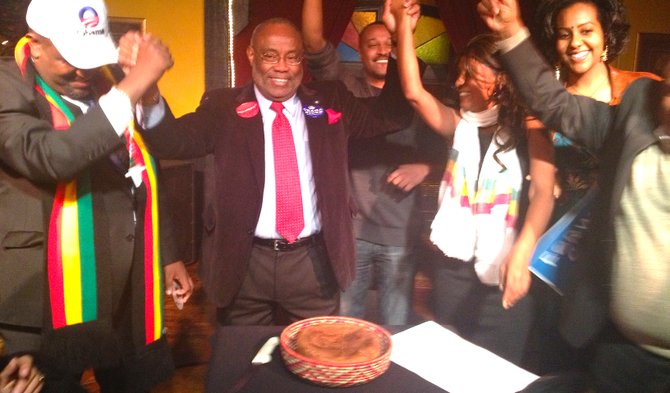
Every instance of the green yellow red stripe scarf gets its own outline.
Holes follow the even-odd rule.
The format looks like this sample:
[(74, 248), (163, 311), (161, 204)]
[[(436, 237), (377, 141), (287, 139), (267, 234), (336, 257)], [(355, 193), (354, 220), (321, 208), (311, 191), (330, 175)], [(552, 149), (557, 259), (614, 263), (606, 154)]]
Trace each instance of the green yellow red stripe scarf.
[[(85, 171), (75, 179), (57, 184), (48, 230), (47, 265), (52, 323), (54, 329), (98, 320), (98, 292), (95, 245), (94, 240), (94, 216), (89, 172)], [(145, 344), (151, 343), (161, 338), (163, 327), (162, 304), (162, 277), (160, 256), (156, 162), (148, 152), (140, 134), (135, 131), (132, 121), (125, 133), (131, 163), (145, 167), (142, 173), (142, 182), (146, 188), (147, 198), (144, 214), (144, 298)], [(75, 117), (60, 96), (45, 83), (40, 76), (36, 74), (34, 89), (49, 102), (54, 129), (66, 131)], [(24, 77), (30, 52), (28, 40), (25, 36), (16, 46), (15, 59)]]

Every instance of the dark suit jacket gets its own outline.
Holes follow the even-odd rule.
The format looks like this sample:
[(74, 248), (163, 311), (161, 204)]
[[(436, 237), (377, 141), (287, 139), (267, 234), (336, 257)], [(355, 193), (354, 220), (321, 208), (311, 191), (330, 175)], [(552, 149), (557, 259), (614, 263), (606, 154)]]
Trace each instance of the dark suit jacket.
[[(123, 171), (112, 163), (109, 154), (125, 145), (122, 138), (117, 135), (99, 106), (91, 108), (84, 116), (75, 105), (69, 105), (76, 117), (68, 131), (57, 131), (52, 127), (49, 105), (33, 88), (34, 70), (30, 69), (28, 78), (24, 79), (13, 61), (0, 62), (0, 324), (39, 328), (43, 325), (47, 230), (57, 182), (69, 181), (86, 168), (90, 171), (95, 227), (96, 248), (101, 250), (104, 259), (97, 262), (113, 264), (111, 304), (118, 304), (127, 282), (135, 249), (134, 211), (143, 212), (143, 201), (136, 197), (144, 192), (131, 193), (131, 182), (125, 178)], [(167, 239), (164, 238), (163, 260), (173, 262), (177, 257), (169, 239), (170, 228), (165, 227)]]
[[(242, 103), (256, 101), (253, 86), (248, 85), (242, 88), (214, 90), (206, 93), (197, 110), (176, 120), (170, 115), (156, 128), (145, 134), (145, 138), (156, 155), (161, 158), (191, 158), (213, 153), (214, 163), (215, 193), (205, 203), (201, 277), (209, 296), (217, 307), (227, 307), (238, 291), (246, 274), (256, 225), (260, 214), (264, 182), (264, 150), (262, 117), (260, 113), (250, 118), (239, 117), (235, 109)], [(305, 116), (311, 154), (318, 207), (321, 216), (322, 233), (331, 267), (340, 287), (345, 288), (351, 283), (354, 273), (354, 248), (351, 218), (354, 208), (348, 185), (347, 142), (350, 136), (359, 137), (375, 135), (400, 129), (407, 126), (413, 113), (401, 93), (396, 71), (388, 71), (395, 76), (389, 78), (379, 99), (356, 99), (339, 81), (324, 81), (307, 83), (300, 86), (297, 93), (303, 106), (316, 105), (341, 113), (341, 119), (330, 124), (327, 114), (317, 118)], [(389, 70), (396, 69), (390, 63)]]
[(530, 109), (545, 125), (562, 133), (595, 152), (600, 160), (599, 186), (600, 190), (595, 203), (596, 209), (593, 213), (590, 234), (582, 243), (582, 258), (574, 271), (573, 284), (566, 296), (562, 327), (565, 337), (574, 345), (581, 346), (592, 340), (608, 321), (610, 272), (615, 242), (613, 223), (625, 185), (629, 180), (633, 160), (638, 153), (658, 141), (653, 132), (658, 125), (655, 115), (656, 104), (653, 99), (660, 87), (660, 83), (644, 77), (632, 83), (625, 92), (619, 105), (613, 107), (586, 97), (571, 95), (555, 79), (551, 70), (528, 39), (527, 40), (501, 57), (506, 70)]

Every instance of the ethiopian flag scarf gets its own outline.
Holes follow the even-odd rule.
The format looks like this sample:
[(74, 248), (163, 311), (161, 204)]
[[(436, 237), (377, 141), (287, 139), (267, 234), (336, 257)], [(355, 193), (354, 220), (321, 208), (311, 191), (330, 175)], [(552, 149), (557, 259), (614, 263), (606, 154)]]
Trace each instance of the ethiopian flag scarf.
[[(90, 174), (85, 170), (77, 178), (57, 184), (49, 222), (47, 248), (47, 269), (51, 326), (54, 331), (79, 325), (84, 326), (102, 319), (111, 320), (111, 310), (107, 307), (108, 301), (100, 298), (110, 296), (103, 289), (102, 281), (108, 280), (104, 273), (106, 267), (97, 265), (94, 206)], [(142, 300), (133, 303), (143, 303), (143, 311), (143, 334), (132, 333), (135, 339), (145, 346), (161, 338), (163, 333), (162, 296), (162, 266), (160, 258), (157, 182), (157, 168), (154, 160), (148, 152), (139, 133), (135, 132), (132, 121), (125, 133), (126, 147), (129, 153), (132, 170), (141, 172), (141, 182), (137, 179), (136, 186), (144, 185), (146, 196), (143, 212), (135, 212), (144, 215), (136, 220), (138, 224), (143, 224), (141, 239), (143, 246), (134, 248), (143, 250), (142, 279), (133, 281), (133, 293), (138, 281), (144, 281), (138, 287), (143, 287)], [(46, 84), (39, 75), (35, 75), (34, 88), (49, 104), (52, 123), (55, 129), (66, 133), (75, 117), (61, 97)], [(30, 52), (28, 39), (24, 37), (16, 46), (15, 59), (25, 79)], [(111, 73), (107, 77), (111, 85)]]

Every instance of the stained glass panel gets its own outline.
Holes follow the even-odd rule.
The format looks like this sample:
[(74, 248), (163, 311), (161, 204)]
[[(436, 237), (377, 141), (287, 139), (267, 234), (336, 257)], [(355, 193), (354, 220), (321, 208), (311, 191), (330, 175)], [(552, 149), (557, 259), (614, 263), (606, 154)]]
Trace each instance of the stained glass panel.
[[(421, 1), (422, 7), (422, 15), (419, 20), (414, 35), (415, 44), (417, 49), (417, 56), (429, 64), (445, 64), (448, 62), (450, 45), (446, 30), (442, 22), (439, 18), (434, 16), (437, 12), (434, 0), (426, 0)], [(371, 22), (381, 20), (381, 12), (375, 9), (371, 10), (369, 8), (355, 11), (350, 22), (345, 31), (342, 39), (338, 47), (338, 52), (342, 61), (347, 62), (359, 62), (360, 58), (358, 52), (358, 36), (360, 31)]]

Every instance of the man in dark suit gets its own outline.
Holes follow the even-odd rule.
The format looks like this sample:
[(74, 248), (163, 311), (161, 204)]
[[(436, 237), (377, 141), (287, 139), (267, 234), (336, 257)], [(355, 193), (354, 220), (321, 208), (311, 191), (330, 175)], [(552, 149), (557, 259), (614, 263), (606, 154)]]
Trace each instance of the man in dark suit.
[(137, 66), (113, 88), (100, 66), (116, 62), (117, 53), (108, 28), (105, 4), (101, 0), (54, 2), (47, 0), (32, 0), (25, 15), (30, 30), (17, 46), (15, 59), (0, 63), (0, 272), (0, 330), (7, 355), (24, 352), (39, 353), (38, 364), (46, 370), (47, 388), (57, 391), (77, 390), (82, 370), (92, 366), (103, 391), (142, 391), (171, 373), (172, 365), (162, 329), (161, 274), (163, 267), (171, 289), (176, 281), (184, 287), (179, 294), (187, 297), (191, 290), (187, 272), (172, 246), (168, 227), (159, 219), (156, 181), (156, 165), (128, 128), (133, 119), (133, 107), (173, 63), (169, 51), (157, 39), (147, 39), (138, 47)]
[[(176, 120), (170, 114), (156, 127), (143, 134), (158, 157), (191, 158), (213, 153), (215, 165), (214, 176), (216, 193), (205, 202), (202, 279), (209, 296), (218, 309), (219, 325), (242, 325), (284, 323), (314, 316), (337, 314), (340, 290), (350, 284), (354, 275), (354, 247), (351, 218), (353, 209), (347, 181), (347, 142), (350, 136), (370, 136), (399, 129), (409, 123), (412, 113), (401, 94), (397, 77), (388, 79), (379, 99), (355, 99), (341, 82), (325, 81), (302, 84), (303, 45), (300, 33), (288, 20), (278, 18), (268, 20), (256, 27), (247, 55), (252, 67), (253, 84), (233, 89), (220, 89), (206, 92), (197, 110)], [(290, 191), (279, 191), (286, 177), (298, 177), (300, 186), (297, 213), (290, 222), (298, 222), (296, 234), (283, 233), (281, 213), (275, 206), (285, 204)], [(275, 150), (278, 144), (275, 124), (282, 119), (288, 119), (298, 169), (283, 172), (277, 166), (282, 160)]]
[(592, 220), (593, 230), (584, 242), (584, 251), (572, 278), (571, 288), (566, 294), (562, 331), (567, 340), (574, 345), (584, 347), (591, 343), (588, 366), (598, 392), (667, 392), (670, 388), (670, 213), (667, 198), (670, 182), (667, 172), (670, 167), (670, 68), (666, 68), (664, 83), (642, 78), (627, 89), (619, 105), (611, 109), (607, 105), (585, 97), (571, 95), (553, 78), (552, 73), (528, 38), (528, 34), (520, 18), (516, 0), (484, 0), (479, 3), (479, 10), (486, 23), (504, 39), (500, 43), (503, 64), (531, 110), (550, 128), (555, 129), (597, 153), (602, 163), (598, 181), (599, 191)]

